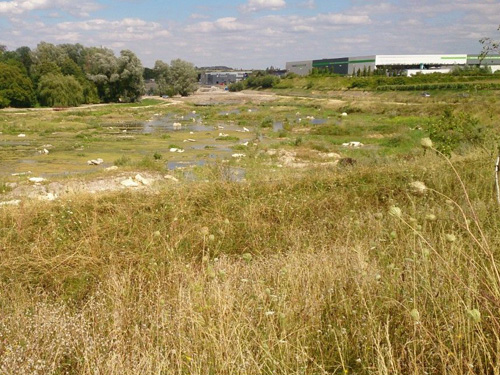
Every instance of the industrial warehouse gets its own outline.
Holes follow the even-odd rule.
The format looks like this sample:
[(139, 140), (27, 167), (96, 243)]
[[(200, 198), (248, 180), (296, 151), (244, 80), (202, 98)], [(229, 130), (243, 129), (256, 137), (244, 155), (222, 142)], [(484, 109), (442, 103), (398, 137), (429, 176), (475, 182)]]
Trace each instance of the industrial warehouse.
[(360, 72), (372, 72), (376, 70), (383, 69), (403, 75), (426, 74), (438, 72), (441, 73), (447, 73), (456, 67), (475, 66), (489, 66), (493, 72), (500, 70), (500, 56), (496, 55), (483, 58), (477, 55), (457, 54), (427, 54), (425, 55), (378, 55), (351, 57), (335, 58), (289, 62), (286, 63), (286, 71), (294, 73), (304, 76), (310, 74), (314, 69), (323, 70), (327, 70), (333, 73), (343, 75), (354, 75)]

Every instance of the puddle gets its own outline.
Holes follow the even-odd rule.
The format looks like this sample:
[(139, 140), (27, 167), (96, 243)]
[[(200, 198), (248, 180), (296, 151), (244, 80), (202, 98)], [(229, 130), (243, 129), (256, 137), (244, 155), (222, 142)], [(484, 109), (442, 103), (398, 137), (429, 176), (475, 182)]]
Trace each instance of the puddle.
[(239, 114), (242, 112), (238, 109), (235, 109), (227, 111), (222, 111), (217, 114), (222, 115), (227, 115), (225, 116), (229, 115), (234, 114)]
[(283, 122), (274, 122), (273, 125), (273, 130), (274, 132), (278, 132), (284, 129), (283, 124)]
[(195, 161), (170, 161), (166, 163), (166, 166), (168, 170), (173, 170), (196, 166), (204, 166), (208, 162), (204, 160), (197, 160)]
[(197, 150), (210, 150), (227, 152), (231, 152), (233, 150), (229, 147), (225, 146), (221, 147), (217, 145), (199, 144), (201, 145), (194, 145), (190, 147), (190, 149)]
[(325, 119), (314, 119), (310, 120), (310, 123), (314, 125), (320, 125), (326, 123), (327, 120)]

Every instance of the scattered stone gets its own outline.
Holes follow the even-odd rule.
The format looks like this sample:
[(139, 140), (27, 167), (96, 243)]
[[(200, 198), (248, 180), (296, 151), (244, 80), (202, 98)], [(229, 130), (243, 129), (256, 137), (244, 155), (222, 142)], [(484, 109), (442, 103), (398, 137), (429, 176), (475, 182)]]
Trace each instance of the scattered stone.
[(103, 159), (99, 158), (98, 159), (94, 159), (87, 161), (87, 164), (90, 165), (99, 165), (103, 163)]
[(53, 201), (57, 199), (58, 198), (57, 194), (55, 194), (51, 192), (49, 192), (44, 196), (40, 196), (41, 201), (42, 200)]
[(241, 158), (247, 156), (244, 154), (240, 153), (239, 153), (232, 154), (232, 157), (235, 158)]
[(13, 176), (22, 176), (27, 175), (33, 173), (30, 171), (26, 172), (23, 172), (10, 174)]
[(118, 170), (118, 166), (112, 166), (104, 169), (107, 171), (113, 171)]
[(145, 178), (139, 174), (138, 174), (133, 178), (138, 182), (139, 182), (144, 185), (147, 186), (151, 185), (152, 181), (148, 179)]
[(220, 132), (219, 135), (219, 137), (228, 137), (229, 135), (225, 133)]
[(350, 141), (352, 142), (343, 143), (342, 145), (345, 147), (359, 148), (364, 146), (364, 144), (360, 142), (356, 141)]
[(344, 111), (341, 115), (344, 117), (348, 116), (349, 115), (345, 112)]
[(26, 136), (26, 135), (22, 133), (17, 136), (21, 138), (27, 137)]
[(128, 178), (128, 179), (121, 181), (120, 184), (126, 187), (139, 187), (139, 183), (135, 181), (132, 178)]
[(41, 177), (32, 177), (28, 179), (31, 182), (36, 183), (40, 183), (46, 181), (46, 179)]
[(171, 175), (165, 175), (164, 178), (170, 180), (174, 182), (179, 182), (179, 180), (175, 177)]
[(182, 125), (181, 123), (175, 122), (173, 124), (173, 128), (176, 129), (180, 129)]
[(248, 128), (244, 127), (243, 126), (243, 131), (246, 132), (250, 132), (250, 130)]
[(39, 150), (38, 152), (39, 154), (48, 155), (49, 153), (49, 152), (45, 147), (43, 150)]
[(196, 140), (194, 139), (187, 139), (182, 142), (196, 142)]

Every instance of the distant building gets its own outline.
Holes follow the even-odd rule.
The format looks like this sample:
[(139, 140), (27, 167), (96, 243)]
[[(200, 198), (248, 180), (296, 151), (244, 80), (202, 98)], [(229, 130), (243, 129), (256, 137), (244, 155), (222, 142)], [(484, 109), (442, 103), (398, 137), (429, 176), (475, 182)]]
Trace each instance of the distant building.
[(478, 55), (456, 54), (428, 54), (426, 55), (376, 55), (325, 59), (290, 62), (286, 62), (286, 71), (294, 73), (303, 76), (309, 74), (315, 68), (322, 69), (326, 69), (334, 73), (342, 75), (354, 75), (359, 71), (373, 71), (377, 69), (385, 69), (399, 72), (401, 74), (411, 75), (416, 73), (449, 72), (456, 66), (489, 66), (493, 72), (500, 69), (500, 56), (489, 56), (481, 60)]
[(202, 72), (200, 78), (200, 84), (205, 85), (221, 85), (221, 84), (225, 85), (236, 82), (240, 81), (248, 77), (248, 75), (252, 72), (248, 71), (216, 71), (212, 72)]

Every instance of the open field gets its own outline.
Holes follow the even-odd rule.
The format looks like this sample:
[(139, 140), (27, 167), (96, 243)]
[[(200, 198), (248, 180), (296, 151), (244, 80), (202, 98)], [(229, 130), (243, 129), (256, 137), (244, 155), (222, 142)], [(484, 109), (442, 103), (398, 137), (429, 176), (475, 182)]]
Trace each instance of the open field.
[[(208, 91), (189, 98), (147, 99), (136, 105), (103, 105), (59, 110), (0, 110), (0, 374), (496, 374), (500, 374), (500, 334), (499, 211), (493, 186), (500, 107), (500, 91), (461, 92), (441, 91), (424, 98), (419, 92), (314, 91), (277, 89), (273, 92), (222, 93)], [(470, 115), (488, 135), (480, 144), (459, 143), (449, 159), (419, 144), (447, 110), (457, 116)], [(102, 158), (103, 164), (89, 166), (86, 161)], [(123, 180), (135, 180), (137, 187), (124, 187)], [(361, 148), (342, 145), (360, 141)], [(39, 182), (29, 182), (30, 177), (44, 178)]]

